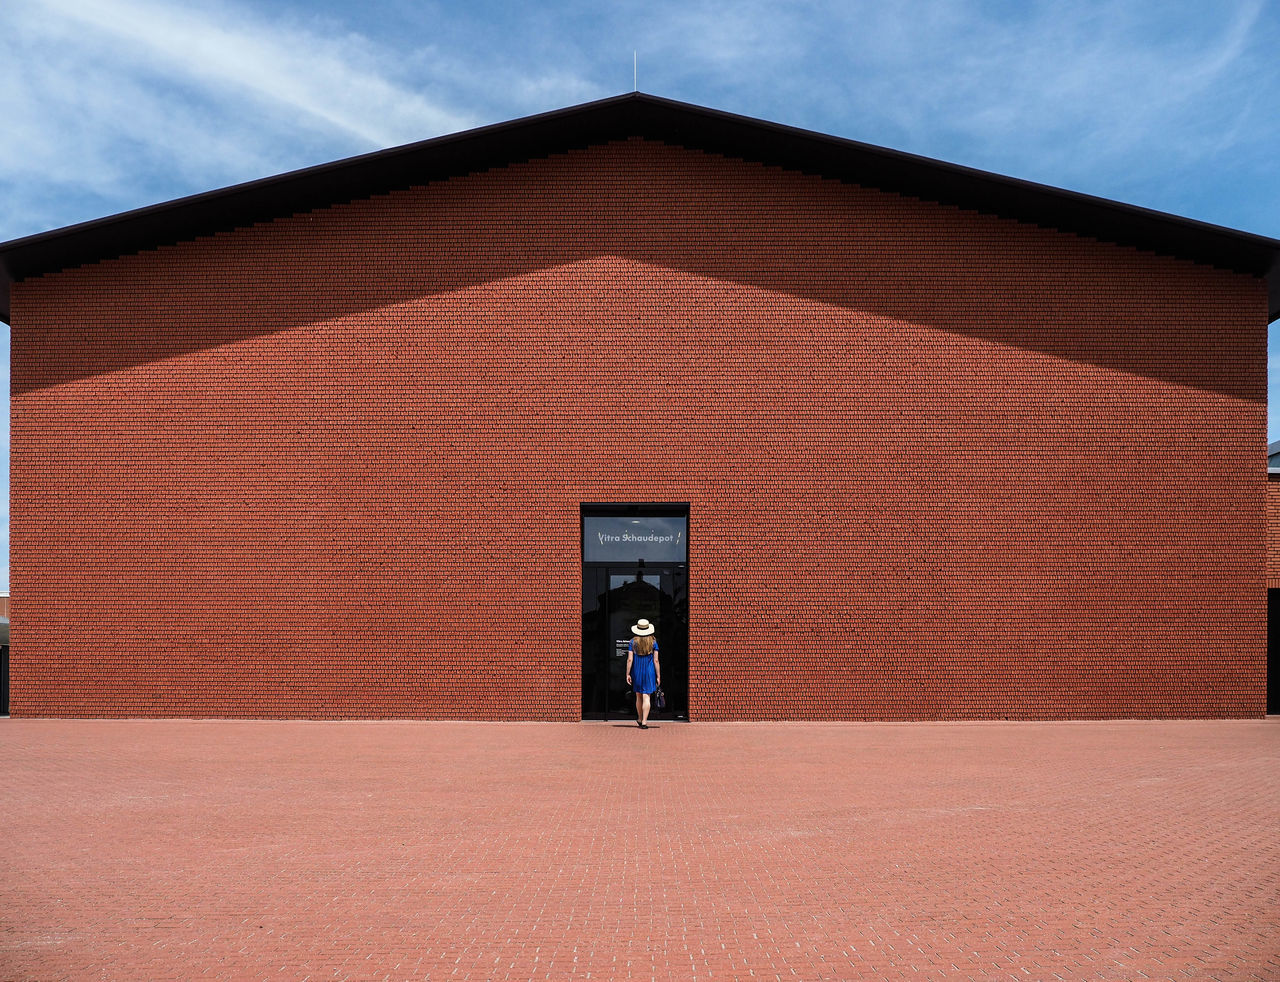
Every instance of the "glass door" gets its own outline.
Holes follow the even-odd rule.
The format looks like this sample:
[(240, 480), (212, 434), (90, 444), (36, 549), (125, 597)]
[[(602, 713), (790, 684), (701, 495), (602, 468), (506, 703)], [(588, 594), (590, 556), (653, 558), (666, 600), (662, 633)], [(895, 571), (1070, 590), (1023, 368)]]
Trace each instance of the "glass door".
[(654, 623), (667, 708), (660, 713), (654, 708), (651, 719), (686, 719), (688, 707), (687, 578), (683, 567), (654, 568), (637, 565), (584, 566), (583, 679), (583, 718), (632, 719), (635, 714), (635, 696), (626, 679), (627, 654), (632, 625), (642, 618)]
[(582, 657), (582, 705), (584, 718), (634, 719), (636, 698), (626, 679), (627, 651), (633, 624), (644, 618), (655, 624), (666, 710), (651, 713), (651, 718), (687, 719), (689, 702), (688, 637), (688, 561), (689, 505), (685, 503), (583, 503), (581, 509), (583, 612)]
[[(608, 573), (609, 587), (607, 594), (609, 633), (609, 676), (607, 718), (634, 716), (635, 699), (633, 691), (626, 681), (626, 664), (632, 626), (643, 618), (656, 625), (662, 625), (662, 596), (671, 592), (669, 574), (636, 570), (611, 568)], [(663, 652), (661, 629), (655, 633), (660, 666)]]

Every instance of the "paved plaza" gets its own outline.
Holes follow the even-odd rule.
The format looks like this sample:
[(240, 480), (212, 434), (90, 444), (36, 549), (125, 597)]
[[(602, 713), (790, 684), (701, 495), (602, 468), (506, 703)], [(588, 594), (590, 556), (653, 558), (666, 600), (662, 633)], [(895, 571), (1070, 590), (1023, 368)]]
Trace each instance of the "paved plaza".
[(1280, 718), (1250, 721), (855, 724), (657, 724), (647, 731), (615, 723), (85, 721), (0, 719), (4, 877), (0, 889), (0, 979), (528, 980), (539, 979), (1280, 980)]

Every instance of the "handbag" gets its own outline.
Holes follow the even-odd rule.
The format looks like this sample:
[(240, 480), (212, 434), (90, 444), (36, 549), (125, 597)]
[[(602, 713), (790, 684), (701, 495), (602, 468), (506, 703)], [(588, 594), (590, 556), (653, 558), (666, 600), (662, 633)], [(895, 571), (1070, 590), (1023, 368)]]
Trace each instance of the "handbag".
[(666, 699), (662, 688), (659, 686), (655, 692), (655, 701), (657, 709), (662, 710), (666, 709)]

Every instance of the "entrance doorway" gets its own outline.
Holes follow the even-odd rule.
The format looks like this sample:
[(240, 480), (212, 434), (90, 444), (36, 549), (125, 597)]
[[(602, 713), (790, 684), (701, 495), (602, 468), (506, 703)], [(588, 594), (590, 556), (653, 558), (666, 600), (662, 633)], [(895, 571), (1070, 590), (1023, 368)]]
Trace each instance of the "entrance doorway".
[(687, 720), (689, 699), (688, 630), (687, 505), (583, 505), (584, 560), (583, 565), (582, 710), (584, 719), (635, 719), (635, 696), (625, 677), (631, 626), (643, 618), (654, 624), (667, 707), (662, 712), (654, 708), (650, 719)]
[(1268, 645), (1266, 714), (1271, 715), (1280, 714), (1280, 588), (1272, 588), (1268, 591)]

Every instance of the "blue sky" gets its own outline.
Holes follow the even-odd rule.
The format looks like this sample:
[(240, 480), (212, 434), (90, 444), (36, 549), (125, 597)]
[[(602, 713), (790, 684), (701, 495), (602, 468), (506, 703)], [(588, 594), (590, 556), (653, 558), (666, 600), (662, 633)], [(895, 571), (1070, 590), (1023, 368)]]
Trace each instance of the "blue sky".
[[(352, 3), (221, 0), (27, 0), (0, 4), (0, 203), (0, 241), (320, 162), (629, 91), (636, 51), (641, 91), (856, 139), (1280, 238), (1280, 0), (1037, 3), (1030, 0), (820, 0), (786, 3), (649, 0), (642, 2), (443, 3), (379, 0)], [(1280, 384), (1280, 321), (1269, 338), (1272, 385)], [(3, 370), (8, 393), (8, 330), (3, 331)], [(1268, 440), (1280, 439), (1280, 420), (1272, 416)], [(6, 426), (3, 480), (8, 486)]]

